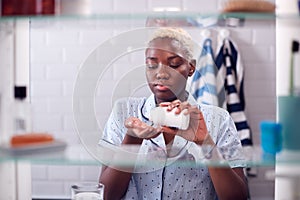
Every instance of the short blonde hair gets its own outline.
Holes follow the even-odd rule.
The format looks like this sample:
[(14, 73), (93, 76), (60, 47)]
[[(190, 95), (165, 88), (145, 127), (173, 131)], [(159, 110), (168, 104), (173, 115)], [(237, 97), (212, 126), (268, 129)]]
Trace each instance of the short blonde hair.
[(193, 59), (193, 42), (192, 38), (189, 33), (181, 28), (176, 28), (166, 27), (156, 29), (150, 39), (148, 44), (154, 40), (154, 39), (161, 38), (168, 38), (173, 39), (177, 41), (181, 44), (181, 48), (183, 49), (186, 54), (186, 59), (190, 61)]

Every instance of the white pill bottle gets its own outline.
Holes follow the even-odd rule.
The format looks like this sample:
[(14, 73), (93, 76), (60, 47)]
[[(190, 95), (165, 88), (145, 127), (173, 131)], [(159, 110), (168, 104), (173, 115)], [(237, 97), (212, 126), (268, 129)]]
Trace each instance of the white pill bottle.
[(189, 126), (190, 116), (189, 114), (185, 115), (184, 112), (185, 114), (186, 109), (182, 110), (180, 114), (175, 114), (176, 109), (174, 109), (171, 111), (167, 111), (167, 107), (154, 107), (150, 112), (150, 116), (149, 120), (153, 122), (154, 125), (161, 126), (165, 126), (177, 128), (183, 130), (189, 129), (188, 128)]

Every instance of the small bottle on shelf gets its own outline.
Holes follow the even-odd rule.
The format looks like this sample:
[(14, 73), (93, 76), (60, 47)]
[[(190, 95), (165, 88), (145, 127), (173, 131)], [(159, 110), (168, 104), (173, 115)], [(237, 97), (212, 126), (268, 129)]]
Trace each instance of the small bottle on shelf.
[(15, 100), (13, 106), (13, 134), (18, 134), (29, 133), (31, 130), (31, 107), (30, 103), (25, 100), (27, 95), (26, 92), (26, 87), (24, 86), (15, 86), (15, 96)]

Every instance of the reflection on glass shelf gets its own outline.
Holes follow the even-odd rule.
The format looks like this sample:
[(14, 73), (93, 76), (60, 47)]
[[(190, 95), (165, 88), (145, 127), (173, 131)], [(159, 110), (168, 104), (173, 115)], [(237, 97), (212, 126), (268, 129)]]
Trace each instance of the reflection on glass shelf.
[(138, 169), (143, 170), (148, 170), (144, 167), (154, 168), (161, 167), (175, 163), (178, 165), (187, 166), (201, 166), (205, 165), (216, 166), (227, 166), (236, 162), (243, 162), (247, 166), (275, 166), (275, 159), (277, 164), (300, 164), (300, 152), (283, 151), (275, 155), (263, 153), (259, 145), (247, 148), (243, 148), (240, 153), (244, 153), (245, 160), (234, 160), (229, 162), (223, 158), (224, 150), (209, 146), (186, 145), (181, 148), (164, 149), (159, 147), (151, 147), (146, 150), (141, 151), (139, 145), (129, 145), (117, 146), (107, 143), (99, 143), (96, 147), (96, 155), (90, 155), (83, 145), (69, 146), (66, 148), (61, 148), (56, 151), (48, 151), (50, 152), (40, 151), (33, 152), (17, 155), (13, 155), (2, 149), (0, 151), (0, 163), (14, 160), (21, 161), (29, 161), (33, 163), (50, 164), (83, 165), (99, 165), (103, 164), (123, 167), (126, 166), (134, 166)]
[[(18, 15), (4, 16), (0, 16), (0, 19), (4, 20), (5, 19), (21, 19), (26, 17), (40, 19), (38, 18), (45, 19), (43, 18), (54, 19), (69, 19), (67, 18), (74, 19), (78, 18), (95, 19), (100, 19), (104, 20), (109, 19), (120, 19), (127, 20), (125, 19), (136, 20), (144, 20), (148, 18), (174, 19), (189, 19), (195, 21), (205, 18), (227, 19), (228, 18), (252, 19), (258, 20), (273, 19), (277, 16), (273, 13), (266, 13), (258, 12), (260, 13), (247, 12), (243, 12), (221, 13), (210, 13), (188, 12), (181, 11), (179, 12), (159, 12), (127, 13), (106, 13), (84, 14), (66, 14), (44, 15)], [(291, 17), (295, 18), (299, 18), (299, 16), (289, 15), (280, 15), (281, 18)]]
[[(188, 166), (201, 166), (205, 165), (218, 166), (228, 166), (229, 162), (219, 155), (223, 154), (222, 150), (212, 147), (190, 146), (186, 146), (182, 149), (176, 149), (169, 150), (166, 154), (166, 150), (158, 147), (154, 148), (152, 147), (145, 152), (140, 151), (139, 145), (111, 146), (108, 144), (103, 145), (99, 144), (96, 148), (97, 155), (90, 155), (82, 145), (73, 146), (69, 146), (64, 150), (52, 151), (48, 153), (46, 152), (38, 152), (14, 156), (4, 151), (0, 151), (0, 162), (13, 161), (13, 160), (24, 161), (31, 161), (32, 163), (51, 164), (82, 165), (99, 165), (101, 164), (117, 166), (133, 166), (145, 169), (145, 166), (153, 168), (154, 167), (161, 167), (176, 162), (177, 165)], [(268, 154), (264, 154), (259, 146), (255, 146), (250, 148), (243, 148), (242, 152), (246, 159), (242, 161), (240, 160), (231, 162), (231, 164), (235, 162), (243, 162), (247, 166), (275, 166), (275, 155)], [(300, 163), (300, 156), (298, 152), (290, 153), (282, 152), (277, 155), (277, 164), (284, 163)]]
[(15, 154), (2, 148), (0, 150), (0, 163), (3, 162), (16, 160), (17, 161), (31, 161), (32, 163), (55, 164), (78, 164), (95, 165), (100, 163), (97, 160), (92, 158), (82, 145), (75, 145), (73, 146), (67, 146), (67, 148), (51, 149), (53, 150), (47, 151), (42, 151), (36, 150), (38, 151), (33, 151), (21, 154)]

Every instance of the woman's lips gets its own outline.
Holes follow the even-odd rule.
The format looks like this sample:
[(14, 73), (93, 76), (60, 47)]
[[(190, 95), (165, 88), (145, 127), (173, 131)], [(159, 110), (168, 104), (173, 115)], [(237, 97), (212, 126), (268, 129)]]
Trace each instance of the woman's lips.
[(155, 84), (155, 88), (160, 91), (164, 91), (169, 90), (169, 87), (165, 85), (159, 84)]

